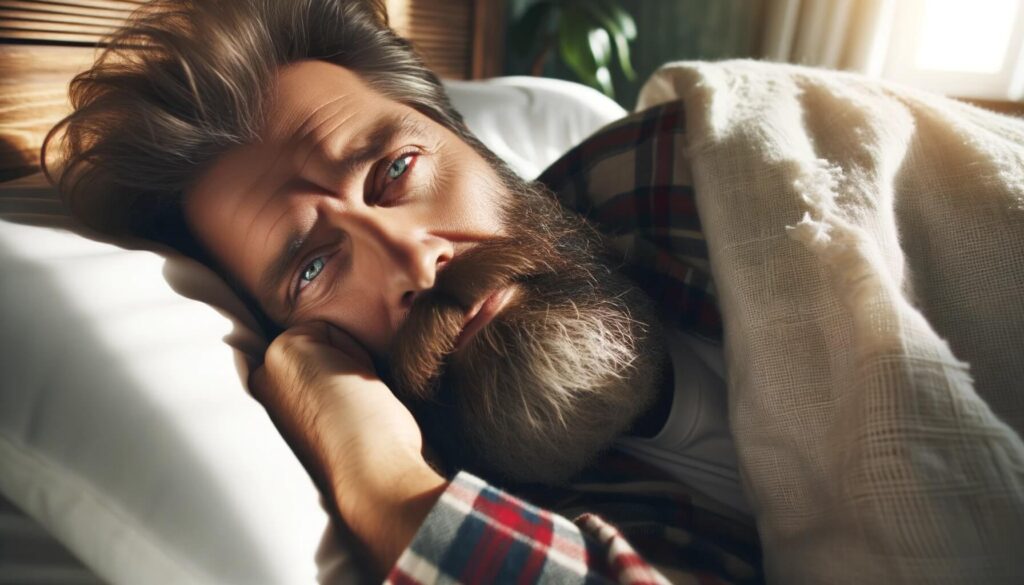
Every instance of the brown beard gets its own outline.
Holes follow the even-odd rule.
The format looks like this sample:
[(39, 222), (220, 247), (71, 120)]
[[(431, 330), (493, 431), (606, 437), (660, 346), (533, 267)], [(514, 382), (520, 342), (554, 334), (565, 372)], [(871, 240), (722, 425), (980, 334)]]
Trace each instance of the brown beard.
[[(506, 237), (482, 243), (454, 258), (438, 273), (434, 287), (419, 297), (396, 335), (388, 368), (390, 386), (419, 420), (427, 442), (441, 458), (448, 470), (467, 469), (482, 475), (522, 482), (563, 483), (588, 464), (652, 404), (666, 353), (647, 297), (614, 269), (602, 239), (590, 225), (561, 208), (551, 194), (538, 187), (516, 181), (504, 218)], [(496, 317), (455, 352), (468, 309), (488, 295), (511, 284), (517, 293)]]

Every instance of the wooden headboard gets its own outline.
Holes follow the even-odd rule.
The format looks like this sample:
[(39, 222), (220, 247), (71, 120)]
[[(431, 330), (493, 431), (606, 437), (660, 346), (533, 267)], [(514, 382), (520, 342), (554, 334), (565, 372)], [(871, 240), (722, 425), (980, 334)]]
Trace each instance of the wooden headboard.
[[(144, 0), (0, 0), (0, 182), (39, 171), (39, 150), (45, 133), (68, 112), (67, 84), (74, 75), (90, 66), (96, 53), (95, 48), (102, 37), (120, 24)], [(432, 69), (444, 78), (472, 80), (500, 74), (503, 58), (504, 2), (493, 0), (387, 0), (391, 24), (401, 35), (411, 40)]]

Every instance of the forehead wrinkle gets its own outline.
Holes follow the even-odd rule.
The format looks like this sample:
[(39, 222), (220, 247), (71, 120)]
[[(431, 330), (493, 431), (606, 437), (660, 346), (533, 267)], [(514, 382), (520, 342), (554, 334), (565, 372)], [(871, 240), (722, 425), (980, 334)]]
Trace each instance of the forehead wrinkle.
[[(311, 139), (312, 143), (309, 147), (303, 158), (302, 162), (298, 167), (300, 175), (305, 172), (306, 167), (309, 163), (310, 159), (316, 154), (318, 147), (326, 141), (339, 128), (354, 118), (356, 114), (354, 112), (342, 120), (320, 138), (318, 139)], [(298, 140), (300, 143), (305, 141), (311, 134), (326, 124), (329, 119), (329, 117), (308, 132)]]
[[(295, 144), (296, 150), (292, 162), (297, 165), (299, 175), (304, 172), (310, 158), (316, 150), (317, 140), (310, 144), (304, 155), (300, 154), (302, 145), (307, 142), (308, 137), (331, 121), (331, 116), (326, 116), (311, 126), (309, 122), (325, 109), (347, 98), (350, 94), (344, 93), (326, 101), (309, 112), (295, 128), (290, 137), (285, 140), (286, 148), (288, 144)], [(298, 163), (301, 157), (302, 162)]]
[[(350, 94), (345, 93), (331, 99), (319, 105), (311, 111), (308, 114), (298, 125), (294, 134), (298, 134), (302, 133), (304, 127), (308, 126), (311, 120), (320, 112), (325, 108), (340, 101), (344, 100), (350, 97)], [(328, 121), (331, 117), (326, 117), (312, 128), (308, 129), (303, 133), (308, 134)]]
[[(320, 112), (325, 108), (342, 100), (348, 97), (348, 94), (344, 94), (316, 107), (298, 126), (292, 134), (291, 142), (297, 145), (301, 145), (307, 142), (311, 136), (331, 121), (332, 116), (328, 115), (324, 117), (310, 128), (310, 121)], [(320, 140), (312, 139), (313, 143), (304, 157), (301, 165), (299, 165), (300, 172), (304, 169)], [(346, 122), (356, 114), (352, 114), (341, 123)], [(333, 133), (337, 128), (337, 126), (327, 133)]]

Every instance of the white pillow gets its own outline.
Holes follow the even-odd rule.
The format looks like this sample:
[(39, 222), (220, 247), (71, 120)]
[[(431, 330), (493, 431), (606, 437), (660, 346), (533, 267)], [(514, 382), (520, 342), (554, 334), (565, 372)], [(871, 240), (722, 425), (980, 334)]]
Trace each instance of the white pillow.
[[(4, 188), (0, 200), (0, 301), (3, 325), (0, 329), (0, 491), (36, 519), (106, 581), (114, 583), (313, 583), (318, 572), (315, 554), (329, 525), (315, 488), (262, 409), (246, 392), (244, 354), (260, 352), (261, 341), (252, 324), (231, 316), (247, 314), (226, 286), (210, 270), (180, 256), (126, 250), (60, 229), (22, 225), (17, 222), (67, 226), (57, 201), (38, 176)], [(189, 299), (199, 295), (211, 305)]]
[(626, 111), (614, 101), (593, 89), (573, 82), (544, 78), (515, 76), (495, 78), (483, 81), (446, 81), (445, 85), (454, 104), (463, 115), (468, 125), (485, 144), (524, 178), (532, 179), (563, 154), (601, 127), (625, 115)]
[[(127, 249), (81, 235), (40, 175), (0, 186), (0, 413), (0, 493), (40, 523), (102, 579), (111, 583), (279, 583), (350, 582), (362, 580), (358, 561), (335, 532), (313, 484), (263, 410), (247, 393), (248, 355), (261, 355), (264, 344), (242, 304), (211, 270), (175, 254)], [(624, 112), (597, 92), (566, 82), (517, 78), (480, 83), (448, 82), (455, 105), (463, 110), (470, 128), (524, 176), (531, 177), (575, 143)]]

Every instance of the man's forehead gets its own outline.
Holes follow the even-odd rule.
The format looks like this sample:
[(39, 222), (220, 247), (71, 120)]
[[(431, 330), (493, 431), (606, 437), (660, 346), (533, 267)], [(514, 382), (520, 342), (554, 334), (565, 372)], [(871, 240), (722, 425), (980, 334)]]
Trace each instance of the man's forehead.
[(348, 69), (325, 61), (308, 60), (287, 64), (280, 68), (275, 85), (271, 92), (264, 126), (256, 142), (236, 146), (223, 154), (198, 178), (190, 193), (217, 192), (222, 196), (229, 191), (248, 191), (252, 186), (239, 184), (239, 176), (253, 183), (270, 179), (269, 174), (295, 162), (282, 157), (304, 158), (303, 149), (317, 143), (341, 125), (363, 126), (392, 109), (400, 109), (400, 105), (377, 93)]
[[(340, 115), (353, 115), (371, 106), (375, 109), (386, 109), (395, 104), (365, 84), (361, 78), (350, 70), (328, 62), (316, 60), (305, 60), (285, 65), (280, 68), (270, 95), (267, 122), (262, 134), (264, 140), (280, 140), (289, 138), (298, 131), (314, 132), (324, 120)], [(330, 128), (319, 128), (329, 132)]]

